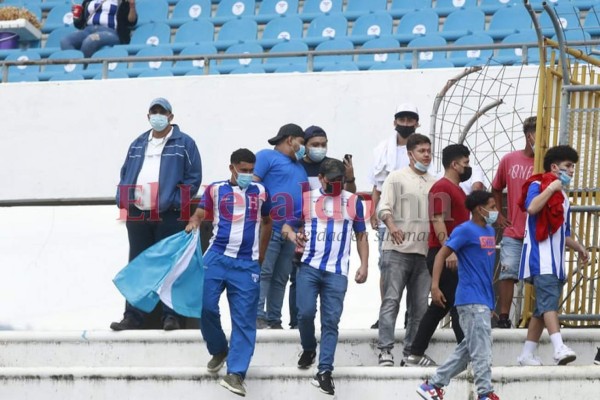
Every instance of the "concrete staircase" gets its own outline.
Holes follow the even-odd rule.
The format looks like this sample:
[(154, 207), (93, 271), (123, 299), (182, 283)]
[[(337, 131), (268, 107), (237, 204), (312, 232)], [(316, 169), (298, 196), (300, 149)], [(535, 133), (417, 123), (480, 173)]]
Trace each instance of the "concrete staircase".
[[(149, 331), (109, 332), (101, 331), (61, 332), (9, 331), (0, 333), (0, 399), (16, 400), (27, 399), (61, 400), (70, 399), (230, 399), (238, 398), (217, 384), (226, 368), (217, 375), (209, 374), (205, 367), (209, 357), (199, 331)], [(578, 353), (577, 362), (565, 367), (551, 366), (552, 347), (547, 336), (543, 337), (539, 352), (545, 367), (516, 367), (516, 362), (526, 331), (514, 330), (494, 330), (494, 359), (493, 378), (496, 391), (503, 400), (555, 400), (577, 398), (597, 398), (600, 381), (600, 366), (593, 365), (596, 348), (600, 343), (600, 330), (564, 330), (563, 335), (566, 343)], [(337, 350), (334, 375), (337, 399), (418, 399), (415, 387), (434, 372), (434, 368), (377, 367), (377, 332), (373, 330), (347, 330), (341, 332)], [(249, 399), (330, 399), (309, 384), (314, 370), (302, 371), (295, 367), (300, 350), (298, 331), (259, 331), (256, 350), (246, 381)], [(475, 399), (472, 373), (468, 371), (458, 377), (447, 389), (445, 400)], [(428, 352), (439, 364), (453, 351), (455, 344), (451, 330), (442, 329), (436, 334)], [(397, 332), (398, 342), (394, 352), (397, 365), (401, 359), (403, 330)]]

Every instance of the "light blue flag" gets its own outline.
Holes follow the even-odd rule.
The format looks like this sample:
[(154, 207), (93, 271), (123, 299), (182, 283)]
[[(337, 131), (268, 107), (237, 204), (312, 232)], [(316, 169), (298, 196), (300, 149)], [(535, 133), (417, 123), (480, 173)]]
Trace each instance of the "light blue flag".
[(200, 318), (202, 307), (204, 272), (199, 230), (195, 229), (192, 233), (180, 232), (164, 239), (144, 251), (120, 271), (113, 280), (114, 283), (129, 303), (145, 312), (151, 312), (160, 300), (178, 314), (189, 317)]

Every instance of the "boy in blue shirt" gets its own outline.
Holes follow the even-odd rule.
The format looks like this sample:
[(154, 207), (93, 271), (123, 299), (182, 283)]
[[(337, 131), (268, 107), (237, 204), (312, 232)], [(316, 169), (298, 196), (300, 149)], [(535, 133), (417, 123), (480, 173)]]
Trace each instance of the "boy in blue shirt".
[(419, 386), (416, 391), (424, 400), (443, 400), (442, 387), (448, 385), (451, 379), (466, 369), (467, 365), (471, 362), (479, 400), (500, 400), (493, 390), (491, 379), (492, 344), (491, 331), (491, 314), (494, 307), (494, 296), (492, 283), (495, 257), (495, 231), (490, 225), (496, 221), (498, 214), (495, 201), (491, 193), (483, 191), (475, 191), (466, 197), (465, 205), (472, 215), (472, 219), (456, 227), (435, 258), (432, 276), (431, 294), (433, 303), (445, 308), (446, 299), (439, 288), (439, 280), (447, 258), (454, 252), (458, 259), (458, 270), (459, 280), (454, 301), (460, 318), (460, 324), (465, 336), (448, 360), (437, 369), (433, 377)]

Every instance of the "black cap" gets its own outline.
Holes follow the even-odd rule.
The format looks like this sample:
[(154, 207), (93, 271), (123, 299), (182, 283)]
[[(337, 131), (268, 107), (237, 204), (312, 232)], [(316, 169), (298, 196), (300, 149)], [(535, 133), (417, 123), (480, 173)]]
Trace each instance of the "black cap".
[(274, 145), (278, 144), (280, 141), (289, 136), (298, 137), (304, 137), (304, 132), (301, 127), (293, 123), (289, 123), (281, 127), (278, 132), (276, 136), (268, 140), (268, 144)]
[(304, 133), (304, 137), (306, 141), (313, 137), (327, 137), (327, 136), (326, 132), (320, 127), (314, 125), (307, 128)]
[(331, 158), (327, 158), (321, 162), (319, 173), (330, 181), (335, 180), (339, 178), (343, 178), (345, 174), (345, 165), (339, 160)]

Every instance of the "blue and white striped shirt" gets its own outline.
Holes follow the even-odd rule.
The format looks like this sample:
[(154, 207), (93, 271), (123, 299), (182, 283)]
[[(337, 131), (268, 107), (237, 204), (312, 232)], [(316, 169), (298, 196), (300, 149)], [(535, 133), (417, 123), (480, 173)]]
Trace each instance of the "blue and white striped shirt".
[(305, 222), (304, 231), (308, 239), (305, 246), (301, 261), (314, 268), (348, 276), (349, 266), (350, 246), (353, 239), (352, 229), (356, 233), (366, 232), (366, 227), (364, 217), (363, 206), (358, 196), (343, 190), (340, 196), (334, 197), (324, 195), (321, 189), (316, 189), (305, 193), (305, 200), (303, 204), (303, 218)]
[(119, 2), (118, 0), (93, 0), (88, 4), (87, 11), (89, 16), (87, 23), (89, 25), (98, 25), (108, 27), (116, 30), (117, 24), (117, 10)]
[(232, 186), (228, 181), (214, 182), (207, 187), (198, 206), (206, 211), (206, 220), (213, 220), (213, 234), (208, 249), (222, 255), (240, 259), (257, 261), (259, 256), (259, 222), (262, 216), (269, 216), (271, 205), (267, 191), (262, 184), (253, 182), (246, 189), (242, 189), (238, 186)]
[[(555, 233), (550, 235), (546, 240), (539, 242), (536, 239), (536, 233), (537, 215), (527, 215), (525, 230), (525, 235), (521, 257), (519, 279), (530, 279), (534, 276), (551, 274), (555, 275), (561, 280), (565, 280), (564, 262), (565, 264), (565, 238), (571, 235), (569, 218), (570, 206), (568, 198), (565, 192), (563, 191), (564, 202), (563, 206), (564, 212), (564, 223)], [(530, 205), (531, 201), (541, 193), (540, 188), (540, 182), (534, 182), (530, 184), (525, 203), (526, 208)]]

